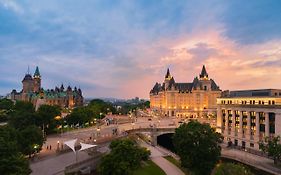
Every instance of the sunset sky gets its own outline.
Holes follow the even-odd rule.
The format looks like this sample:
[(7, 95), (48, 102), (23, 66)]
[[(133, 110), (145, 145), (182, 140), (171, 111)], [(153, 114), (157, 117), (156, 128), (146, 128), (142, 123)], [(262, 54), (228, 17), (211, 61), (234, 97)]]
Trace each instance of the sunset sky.
[(148, 98), (150, 90), (156, 81), (162, 83), (168, 66), (176, 82), (191, 82), (200, 72), (203, 64), (205, 64), (210, 77), (214, 79), (222, 90), (252, 89), (263, 88), (281, 88), (281, 0), (257, 0), (253, 1), (237, 0), (228, 1), (218, 0), (130, 0), (47, 0), (43, 1), (33, 0), (0, 0), (0, 94), (5, 95), (13, 89), (21, 90), (21, 82), (29, 65), (32, 74), (38, 65), (40, 69), (44, 88), (53, 88), (62, 84), (81, 87), (85, 97), (106, 97), (129, 98), (135, 97)]

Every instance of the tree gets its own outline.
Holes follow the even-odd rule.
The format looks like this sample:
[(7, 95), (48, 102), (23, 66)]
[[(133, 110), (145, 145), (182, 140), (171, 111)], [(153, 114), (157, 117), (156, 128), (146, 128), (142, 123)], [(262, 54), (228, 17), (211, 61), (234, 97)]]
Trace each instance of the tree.
[(31, 155), (40, 151), (42, 147), (44, 139), (43, 138), (43, 134), (41, 130), (37, 127), (33, 125), (34, 126), (29, 126), (24, 129), (20, 131), (19, 137), (19, 141), (18, 143), (20, 147), (20, 151), (24, 154), (31, 156)]
[(11, 126), (17, 129), (22, 129), (30, 125), (34, 125), (38, 122), (36, 117), (35, 116), (35, 110), (32, 103), (29, 102), (17, 101), (12, 112), (11, 113), (8, 122)]
[(93, 118), (93, 114), (91, 110), (87, 107), (79, 107), (75, 108), (72, 112), (67, 118), (67, 122), (71, 124), (76, 124), (80, 123), (81, 124), (91, 121)]
[(111, 103), (104, 102), (103, 100), (99, 99), (94, 99), (93, 101), (92, 99), (88, 106), (91, 111), (93, 112), (93, 116), (96, 118), (102, 117), (100, 116), (101, 112), (103, 114), (102, 116), (103, 118), (105, 113), (106, 114), (109, 112), (113, 112), (113, 113), (115, 112), (115, 108), (113, 107)]
[(122, 139), (120, 140), (116, 140), (114, 141), (110, 144), (111, 152), (107, 155), (103, 157), (101, 163), (99, 167), (99, 170), (102, 175), (126, 175), (130, 174), (133, 170), (138, 168), (140, 165), (141, 160), (147, 160), (150, 154), (150, 151), (146, 150), (145, 148), (141, 148), (133, 141), (129, 139)]
[(19, 151), (17, 137), (18, 139), (18, 132), (14, 129), (8, 126), (2, 126), (0, 129), (0, 170), (1, 174), (11, 174), (26, 175), (31, 173), (31, 171), (29, 167), (29, 163)]
[(0, 109), (10, 110), (11, 109), (15, 106), (14, 105), (13, 101), (12, 101), (8, 99), (4, 98), (5, 99), (0, 99)]
[(5, 99), (0, 99), (0, 122), (5, 122), (7, 121), (10, 114), (11, 113), (14, 106), (14, 104), (11, 100), (4, 98)]
[(56, 116), (61, 116), (61, 110), (59, 106), (43, 105), (42, 105), (38, 108), (37, 115), (37, 122), (38, 120), (37, 126), (39, 126), (43, 127), (44, 124), (44, 131), (45, 129), (47, 133), (49, 133), (54, 130), (54, 129), (58, 124), (58, 123), (55, 119)]
[(249, 169), (244, 166), (240, 164), (228, 163), (221, 163), (216, 166), (212, 172), (212, 175), (253, 175)]
[(270, 137), (265, 137), (264, 141), (262, 141), (259, 143), (259, 147), (263, 152), (268, 154), (269, 156), (273, 157), (274, 161), (274, 164), (277, 164), (278, 160), (279, 162), (281, 158), (281, 151), (280, 136), (275, 136), (277, 137), (268, 138)]
[(180, 157), (182, 166), (188, 169), (196, 174), (201, 175), (209, 174), (219, 160), (221, 152), (221, 148), (218, 144), (222, 142), (222, 136), (207, 124), (201, 124), (196, 121), (192, 121), (187, 124), (183, 124), (178, 128), (176, 130), (173, 139), (174, 146), (177, 153)]

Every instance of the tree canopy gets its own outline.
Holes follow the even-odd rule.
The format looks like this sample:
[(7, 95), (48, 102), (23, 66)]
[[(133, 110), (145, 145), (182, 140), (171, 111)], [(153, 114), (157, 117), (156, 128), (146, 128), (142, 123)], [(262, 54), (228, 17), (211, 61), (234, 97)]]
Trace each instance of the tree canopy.
[(196, 121), (192, 121), (187, 124), (183, 124), (178, 128), (176, 130), (173, 138), (173, 142), (177, 153), (180, 157), (181, 161), (181, 165), (186, 168), (193, 172), (197, 175), (202, 175), (209, 174), (219, 160), (221, 152), (221, 148), (218, 144), (222, 142), (222, 136), (207, 124), (202, 124)]
[(265, 138), (265, 139), (259, 143), (259, 146), (262, 151), (266, 153), (270, 156), (273, 157), (275, 165), (276, 164), (278, 160), (279, 162), (281, 159), (281, 151), (280, 136), (277, 136), (272, 138), (266, 137)]
[(19, 143), (17, 139), (19, 133), (14, 129), (8, 126), (0, 126), (0, 170), (1, 174), (9, 174), (26, 175), (31, 173), (31, 170), (30, 170), (28, 161), (26, 160), (20, 151), (19, 147)]
[(135, 142), (129, 139), (120, 139), (122, 140), (117, 140), (113, 141), (110, 145), (111, 152), (102, 158), (101, 165), (100, 163), (99, 170), (102, 175), (126, 175), (131, 174), (133, 170), (137, 169), (140, 165), (141, 160), (147, 160), (151, 152), (144, 148), (139, 147)]

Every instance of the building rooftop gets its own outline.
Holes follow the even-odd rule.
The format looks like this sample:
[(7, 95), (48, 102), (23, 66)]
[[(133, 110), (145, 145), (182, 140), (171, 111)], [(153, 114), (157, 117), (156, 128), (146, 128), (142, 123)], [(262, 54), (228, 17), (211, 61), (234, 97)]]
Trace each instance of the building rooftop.
[(222, 94), (222, 98), (227, 98), (244, 97), (281, 97), (281, 89), (257, 89), (253, 90), (246, 90), (228, 91), (224, 91)]

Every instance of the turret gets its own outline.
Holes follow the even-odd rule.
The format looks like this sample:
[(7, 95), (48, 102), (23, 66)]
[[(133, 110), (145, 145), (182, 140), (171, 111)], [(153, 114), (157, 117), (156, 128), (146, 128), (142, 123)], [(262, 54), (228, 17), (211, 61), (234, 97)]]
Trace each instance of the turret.
[(62, 93), (64, 91), (64, 87), (62, 83), (61, 85), (60, 90)]
[(28, 93), (33, 92), (34, 88), (33, 78), (32, 77), (29, 72), (29, 68), (28, 67), (28, 71), (27, 73), (23, 79), (22, 81), (23, 89), (23, 93)]
[(206, 70), (205, 65), (203, 65), (201, 73), (199, 76), (200, 76), (200, 80), (208, 80), (209, 78), (208, 79), (208, 74)]
[(172, 84), (174, 82), (174, 80), (170, 73), (169, 69), (168, 67), (167, 72), (165, 77), (164, 84), (165, 90), (167, 90), (171, 82)]
[(33, 76), (34, 82), (34, 90), (32, 91), (36, 92), (39, 92), (41, 88), (41, 77), (38, 66), (36, 66), (36, 68), (35, 72)]

